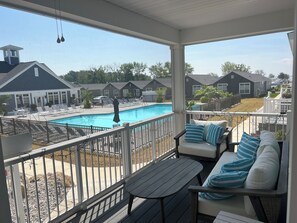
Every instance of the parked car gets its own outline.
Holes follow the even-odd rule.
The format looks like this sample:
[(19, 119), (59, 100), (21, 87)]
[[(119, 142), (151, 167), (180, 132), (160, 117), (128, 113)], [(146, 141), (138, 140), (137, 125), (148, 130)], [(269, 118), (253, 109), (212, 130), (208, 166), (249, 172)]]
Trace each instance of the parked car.
[(99, 105), (108, 104), (111, 100), (109, 97), (105, 96), (98, 96), (94, 98), (93, 99), (92, 103), (95, 105)]

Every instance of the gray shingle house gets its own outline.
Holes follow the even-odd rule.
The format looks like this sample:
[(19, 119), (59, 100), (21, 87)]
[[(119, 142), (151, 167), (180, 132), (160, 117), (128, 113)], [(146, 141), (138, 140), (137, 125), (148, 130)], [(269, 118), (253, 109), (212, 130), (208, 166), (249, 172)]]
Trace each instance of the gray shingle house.
[(213, 85), (213, 86), (226, 91), (235, 94), (233, 95), (240, 94), (242, 98), (251, 97), (258, 97), (262, 95), (265, 95), (267, 92), (271, 87), (271, 81), (270, 79), (258, 74), (254, 74), (246, 72), (234, 71), (219, 78)]
[(194, 74), (192, 75), (186, 75), (185, 80), (185, 93), (186, 99), (193, 99), (196, 91), (200, 89), (204, 86), (214, 85), (212, 84), (219, 79), (218, 77), (207, 74)]
[(7, 108), (10, 110), (17, 109), (25, 107), (29, 108), (33, 104), (37, 106), (44, 106), (49, 103), (54, 104), (70, 104), (74, 102), (74, 100), (79, 98), (80, 92), (80, 88), (74, 86), (58, 76), (48, 67), (44, 64), (36, 61), (26, 62), (20, 62), (19, 52), (22, 48), (12, 45), (8, 45), (0, 48), (4, 54), (4, 61), (0, 61), (0, 95), (6, 95), (10, 96)]
[(103, 95), (103, 89), (108, 85), (106, 84), (80, 84), (80, 85), (82, 89), (90, 91), (92, 93), (93, 97), (95, 97)]
[(146, 91), (155, 91), (159, 89), (166, 89), (165, 95), (165, 99), (171, 99), (172, 94), (171, 91), (172, 84), (171, 81), (171, 77), (167, 78), (157, 78), (152, 80), (145, 86), (143, 90)]

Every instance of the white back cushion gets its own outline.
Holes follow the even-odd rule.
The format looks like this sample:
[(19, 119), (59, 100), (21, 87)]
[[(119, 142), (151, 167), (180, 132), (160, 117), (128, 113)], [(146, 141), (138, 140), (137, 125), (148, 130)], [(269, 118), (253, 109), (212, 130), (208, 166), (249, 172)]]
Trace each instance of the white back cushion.
[[(275, 149), (271, 146), (266, 146), (262, 153), (258, 157), (253, 165), (250, 170), (245, 183), (245, 188), (254, 189), (274, 189), (278, 177), (279, 171), (279, 157)], [(248, 197), (245, 197), (244, 202), (245, 200), (245, 207), (246, 211), (249, 215), (253, 215), (254, 211), (253, 207), (252, 206)]]
[(199, 120), (191, 119), (190, 122), (192, 124), (200, 125), (204, 125), (205, 126), (204, 131), (204, 133), (203, 138), (205, 142), (206, 140), (207, 135), (208, 131), (208, 128), (210, 124), (218, 125), (224, 128), (224, 130), (225, 130), (227, 126), (227, 122), (226, 120), (218, 121), (207, 121)]
[(280, 150), (278, 142), (276, 141), (274, 133), (273, 133), (269, 131), (263, 130), (260, 134), (260, 143), (259, 147), (257, 151), (257, 158), (261, 154), (266, 146), (271, 146), (277, 153), (280, 158)]

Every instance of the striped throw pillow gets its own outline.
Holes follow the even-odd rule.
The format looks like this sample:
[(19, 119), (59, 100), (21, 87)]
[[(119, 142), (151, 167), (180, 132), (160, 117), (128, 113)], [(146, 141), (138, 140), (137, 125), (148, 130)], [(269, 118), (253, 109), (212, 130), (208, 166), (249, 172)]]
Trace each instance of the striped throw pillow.
[[(248, 171), (234, 171), (232, 172), (228, 172), (224, 173), (216, 174), (210, 177), (206, 185), (206, 187), (227, 188), (239, 188), (243, 187), (245, 181), (248, 174)], [(209, 193), (206, 192), (201, 192), (199, 197), (210, 200), (220, 200), (229, 198), (233, 196), (232, 194)]]
[(211, 124), (208, 128), (208, 131), (206, 139), (207, 142), (213, 145), (217, 145), (216, 144), (219, 138), (223, 135), (224, 132), (224, 128), (218, 125)]
[(253, 159), (247, 158), (243, 158), (245, 159), (240, 159), (235, 161), (224, 164), (221, 168), (221, 172), (224, 173), (224, 172), (241, 171), (249, 171), (253, 164), (255, 160)]
[(260, 139), (256, 137), (254, 137), (244, 132), (242, 136), (241, 140), (239, 144), (237, 152), (237, 156), (239, 159), (248, 158), (252, 159), (256, 159), (257, 151), (258, 148), (260, 143)]
[(186, 129), (185, 140), (186, 142), (197, 143), (203, 142), (203, 140), (204, 126), (202, 125), (186, 124)]

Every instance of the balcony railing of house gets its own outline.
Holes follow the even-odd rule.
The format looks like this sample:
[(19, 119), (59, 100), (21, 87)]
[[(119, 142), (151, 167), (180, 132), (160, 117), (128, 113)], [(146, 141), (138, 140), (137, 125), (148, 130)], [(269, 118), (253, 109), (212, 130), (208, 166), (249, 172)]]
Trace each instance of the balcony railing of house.
[[(174, 152), (173, 133), (173, 113), (133, 124), (126, 124), (122, 127), (94, 133), (83, 137), (71, 139), (64, 142), (34, 150), (28, 154), (5, 160), (6, 172), (6, 179), (10, 203), (11, 214), (14, 222), (24, 222), (29, 221), (40, 222), (54, 220), (58, 221), (74, 214), (121, 185), (127, 177), (153, 162), (167, 157)], [(232, 141), (238, 142), (243, 131), (251, 134), (255, 134), (264, 129), (275, 132), (280, 138), (284, 138), (287, 130), (287, 114), (275, 114), (235, 112), (186, 111), (187, 121), (191, 118), (207, 120), (227, 120), (229, 126), (233, 126)]]
[(66, 217), (77, 212), (100, 197), (108, 193), (122, 183), (126, 177), (155, 161), (173, 153), (173, 114), (171, 113), (144, 121), (129, 125), (127, 122), (124, 126), (104, 131), (98, 132), (49, 146), (37, 149), (27, 154), (5, 160), (6, 176), (11, 212), (13, 222), (42, 222)]
[(186, 119), (189, 123), (190, 119), (209, 120), (228, 120), (228, 127), (233, 127), (232, 134), (232, 142), (239, 142), (241, 138), (243, 132), (255, 135), (259, 135), (260, 131), (267, 130), (275, 133), (277, 140), (284, 140), (289, 131), (288, 120), (287, 114), (277, 113), (269, 113), (247, 112), (231, 112), (209, 111), (186, 111)]
[(270, 98), (264, 98), (264, 113), (285, 113), (290, 110), (291, 110), (292, 99), (278, 98), (280, 99)]
[(27, 132), (31, 134), (34, 142), (39, 143), (46, 143), (44, 144), (62, 142), (67, 140), (84, 136), (97, 132), (102, 131), (109, 129), (105, 127), (89, 126), (83, 125), (61, 124), (45, 121), (30, 120), (10, 118), (0, 117), (0, 128), (1, 134), (14, 135)]

